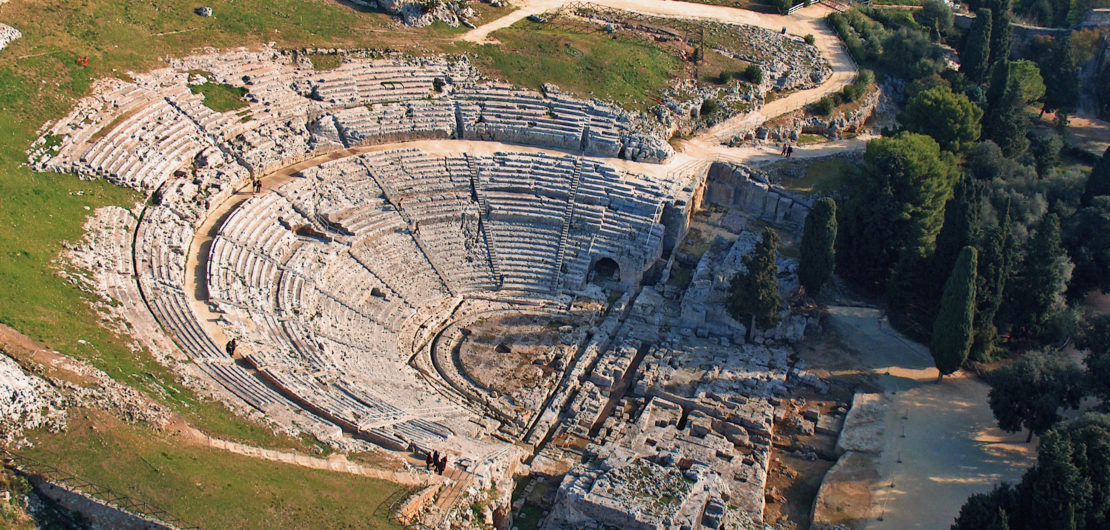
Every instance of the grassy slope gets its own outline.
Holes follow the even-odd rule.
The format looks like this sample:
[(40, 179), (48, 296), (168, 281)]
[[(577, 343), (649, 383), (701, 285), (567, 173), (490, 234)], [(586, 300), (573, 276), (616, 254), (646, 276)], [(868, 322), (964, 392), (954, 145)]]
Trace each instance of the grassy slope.
[(70, 418), (70, 433), (64, 437), (33, 433), (36, 448), (22, 451), (25, 456), (49, 462), (57, 468), (138, 500), (152, 503), (190, 524), (208, 528), (399, 528), (391, 519), (391, 505), (408, 491), (391, 483), (359, 476), (328, 472), (254, 459), (204, 447), (192, 446), (138, 426), (123, 424), (105, 413), (73, 408)]
[(637, 39), (621, 37), (612, 38), (596, 33), (584, 33), (550, 24), (538, 24), (525, 20), (511, 27), (495, 32), (492, 37), (502, 42), (462, 48), (476, 53), (477, 63), (483, 73), (536, 89), (548, 82), (558, 84), (562, 89), (586, 96), (615, 101), (631, 108), (642, 108), (649, 105), (673, 77), (681, 71), (680, 60), (661, 46)]

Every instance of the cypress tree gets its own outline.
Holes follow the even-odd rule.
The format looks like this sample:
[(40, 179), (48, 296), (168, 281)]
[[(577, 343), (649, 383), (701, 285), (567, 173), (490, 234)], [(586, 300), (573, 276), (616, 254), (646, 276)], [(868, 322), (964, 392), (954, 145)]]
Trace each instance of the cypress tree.
[(974, 247), (966, 246), (961, 251), (954, 268), (945, 285), (937, 318), (935, 322), (930, 347), (930, 352), (939, 371), (938, 382), (946, 375), (957, 371), (968, 356), (973, 337), (973, 324), (976, 289), (977, 252)]
[(1101, 195), (1110, 195), (1110, 148), (1107, 149), (1093, 169), (1085, 185), (1084, 192), (1081, 199), (1082, 205), (1086, 206), (1090, 206), (1094, 198)]
[[(973, 244), (978, 238), (976, 232), (979, 224), (978, 213), (979, 189), (971, 179), (965, 176), (957, 182), (952, 198), (947, 201), (944, 212), (944, 222), (936, 240), (936, 249), (933, 256), (933, 269), (942, 279), (947, 277), (963, 247)], [(933, 286), (940, 287), (939, 279)]]
[(997, 337), (997, 328), (994, 321), (1002, 301), (1007, 279), (1010, 273), (1010, 255), (1012, 248), (1011, 222), (1008, 204), (999, 225), (988, 230), (982, 239), (978, 259), (976, 308), (974, 324), (974, 338), (969, 357), (978, 361), (988, 361), (994, 348)]
[(836, 203), (832, 198), (825, 197), (818, 200), (806, 218), (800, 248), (800, 260), (798, 272), (800, 282), (810, 296), (816, 296), (830, 277), (834, 266), (835, 250), (835, 241), (837, 232)]
[(982, 137), (995, 141), (1007, 157), (1014, 158), (1024, 153), (1028, 146), (1026, 134), (1028, 127), (1028, 121), (1025, 111), (1025, 102), (1022, 97), (1018, 81), (1013, 74), (1011, 62), (1001, 61), (992, 67), (991, 80), (987, 95), (988, 108), (983, 120)]
[(1054, 214), (1048, 214), (1042, 218), (1028, 244), (1027, 252), (1014, 281), (1012, 296), (1006, 296), (1012, 323), (1018, 334), (1032, 337), (1038, 335), (1049, 320), (1064, 303), (1063, 295), (1072, 271), (1072, 267), (1061, 244), (1060, 226), (1058, 217)]
[(747, 325), (746, 338), (750, 340), (753, 329), (756, 325), (763, 329), (768, 329), (778, 322), (782, 306), (776, 278), (777, 268), (776, 262), (778, 238), (777, 234), (769, 228), (765, 228), (760, 241), (750, 253), (744, 256), (742, 261), (746, 270), (738, 272), (731, 280), (728, 308), (732, 317)]
[(983, 8), (976, 11), (975, 21), (968, 32), (963, 46), (960, 51), (960, 69), (972, 82), (981, 83), (989, 72), (990, 58), (990, 48), (992, 28), (992, 12), (988, 9)]
[(1074, 110), (1080, 96), (1080, 91), (1076, 61), (1072, 48), (1070, 32), (1062, 37), (1058, 38), (1051, 57), (1041, 64), (1046, 90), (1042, 112), (1059, 110), (1068, 113)]
[(1008, 60), (1013, 39), (1011, 23), (1011, 0), (992, 0), (989, 5), (992, 12), (992, 24), (989, 49), (990, 53), (989, 61), (992, 65), (1001, 61)]

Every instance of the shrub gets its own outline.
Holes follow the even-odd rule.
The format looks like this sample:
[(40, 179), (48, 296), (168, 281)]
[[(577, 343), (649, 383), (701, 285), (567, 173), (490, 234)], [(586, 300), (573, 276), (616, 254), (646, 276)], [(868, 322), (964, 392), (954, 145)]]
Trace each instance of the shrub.
[(818, 101), (815, 105), (815, 112), (820, 115), (827, 116), (831, 114), (835, 108), (836, 105), (834, 100), (830, 97), (826, 96)]
[(710, 98), (703, 101), (700, 111), (700, 116), (706, 116), (711, 115), (717, 112), (720, 108), (720, 103), (715, 99)]
[(743, 73), (744, 79), (754, 84), (761, 84), (763, 81), (763, 70), (757, 65), (751, 64), (746, 67)]
[(812, 34), (808, 34), (804, 36), (804, 40), (806, 44), (810, 45), (814, 45), (815, 43), (815, 38)]

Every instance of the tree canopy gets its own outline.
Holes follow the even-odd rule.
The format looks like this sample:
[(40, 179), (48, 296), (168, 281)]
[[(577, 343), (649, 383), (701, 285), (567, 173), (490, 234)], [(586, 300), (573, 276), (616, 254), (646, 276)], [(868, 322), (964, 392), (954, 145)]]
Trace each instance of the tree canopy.
[(1079, 418), (1064, 423), (1043, 435), (1036, 464), (1024, 474), (1020, 483), (1015, 486), (1003, 483), (988, 494), (972, 495), (961, 509), (952, 530), (1004, 529), (1009, 530), (1093, 530), (1106, 528), (1110, 520), (1110, 416), (1090, 412)]
[(1096, 164), (1087, 180), (1081, 200), (1081, 204), (1086, 205), (1090, 205), (1096, 196), (1110, 195), (1110, 148), (1109, 146)]
[(992, 25), (992, 15), (990, 9), (980, 8), (976, 13), (975, 20), (965, 37), (964, 45), (960, 50), (960, 69), (972, 82), (977, 83), (983, 82), (989, 72), (990, 58), (990, 48)]
[(1060, 411), (1064, 408), (1077, 408), (1083, 396), (1084, 375), (1081, 369), (1065, 357), (1038, 352), (1028, 352), (1015, 362), (989, 373), (988, 382), (991, 387), (988, 398), (990, 407), (1001, 429), (1013, 433), (1024, 428), (1029, 430), (1029, 441), (1033, 434), (1042, 434), (1060, 421)]
[(939, 86), (918, 93), (911, 97), (899, 118), (906, 130), (927, 135), (935, 139), (943, 149), (954, 152), (962, 152), (971, 146), (980, 136), (981, 131), (980, 124), (983, 114), (982, 109), (968, 99), (966, 95), (953, 93), (950, 88)]
[(825, 197), (818, 200), (806, 217), (800, 247), (800, 256), (798, 275), (800, 283), (811, 296), (816, 296), (830, 277), (834, 268), (835, 250), (835, 241), (837, 232), (836, 203), (832, 198)]
[(760, 240), (753, 250), (742, 258), (744, 269), (736, 274), (731, 281), (728, 308), (732, 317), (748, 326), (747, 333), (750, 338), (752, 321), (761, 329), (768, 329), (778, 322), (782, 305), (776, 278), (777, 268), (776, 264), (778, 236), (772, 229), (765, 228)]
[(976, 306), (974, 325), (975, 334), (969, 355), (973, 360), (982, 361), (989, 360), (995, 347), (997, 339), (997, 329), (995, 319), (1002, 301), (1010, 271), (1012, 247), (1012, 237), (1009, 211), (1007, 207), (998, 225), (987, 229), (980, 239), (979, 248), (977, 279)]
[(1047, 111), (1058, 111), (1070, 112), (1075, 109), (1080, 97), (1080, 90), (1077, 66), (1072, 44), (1070, 32), (1057, 39), (1052, 55), (1041, 62), (1046, 88), (1043, 109)]
[(944, 205), (951, 193), (956, 174), (955, 159), (951, 153), (942, 151), (936, 141), (927, 136), (909, 132), (901, 132), (894, 136), (876, 139), (868, 142), (859, 176), (846, 191), (847, 196), (839, 220), (840, 229), (837, 244), (838, 269), (843, 276), (886, 285), (895, 265), (905, 253), (924, 258), (931, 254), (936, 237), (942, 225)]
[(968, 356), (973, 338), (973, 324), (976, 290), (977, 252), (974, 247), (966, 246), (961, 252), (944, 288), (939, 311), (934, 326), (930, 348), (936, 366), (940, 373), (938, 379), (959, 369)]
[(1026, 102), (1019, 76), (1015, 74), (1014, 64), (1008, 61), (999, 61), (992, 67), (990, 84), (987, 93), (987, 110), (983, 122), (982, 135), (996, 143), (1007, 157), (1016, 157), (1024, 153), (1029, 144), (1026, 135), (1028, 128), (1028, 119), (1025, 108)]
[(1008, 321), (1012, 328), (1012, 334), (1024, 337), (1035, 337), (1043, 331), (1046, 323), (1064, 306), (1064, 295), (1073, 267), (1061, 245), (1059, 220), (1056, 214), (1047, 214), (1037, 225), (1033, 237), (1029, 240), (1024, 258), (1013, 280), (1014, 288), (1008, 289), (1006, 298)]

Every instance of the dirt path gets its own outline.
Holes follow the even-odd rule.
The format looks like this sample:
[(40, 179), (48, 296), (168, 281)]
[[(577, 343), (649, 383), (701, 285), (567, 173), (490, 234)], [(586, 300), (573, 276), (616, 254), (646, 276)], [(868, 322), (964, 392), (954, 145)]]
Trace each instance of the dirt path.
[(987, 402), (988, 385), (962, 372), (946, 377), (942, 383), (935, 384), (938, 373), (926, 348), (903, 337), (891, 329), (878, 309), (835, 306), (829, 308), (830, 323), (848, 345), (858, 353), (858, 362), (877, 376), (877, 382), (892, 402), (887, 414), (882, 454), (878, 458), (877, 472), (880, 478), (873, 488), (873, 516), (865, 528), (901, 529), (906, 528), (947, 528), (953, 521), (964, 501), (973, 493), (989, 491), (998, 481), (1016, 481), (1035, 458), (1035, 444), (1024, 444), (1025, 435), (1004, 433), (997, 428)]

